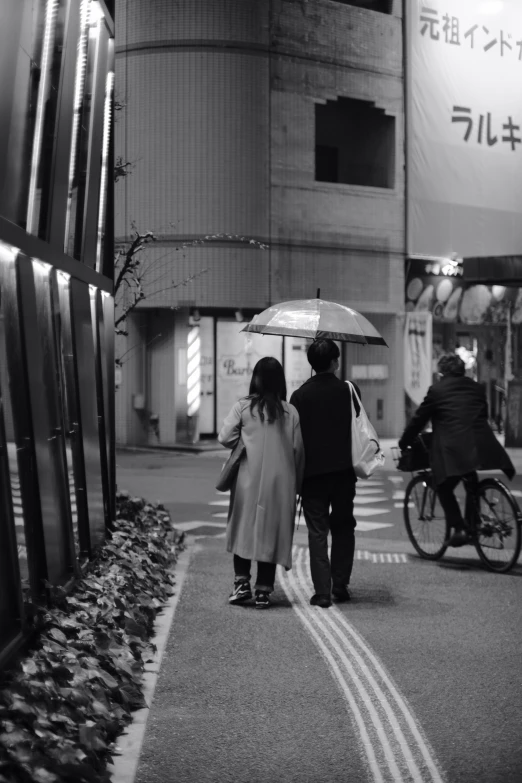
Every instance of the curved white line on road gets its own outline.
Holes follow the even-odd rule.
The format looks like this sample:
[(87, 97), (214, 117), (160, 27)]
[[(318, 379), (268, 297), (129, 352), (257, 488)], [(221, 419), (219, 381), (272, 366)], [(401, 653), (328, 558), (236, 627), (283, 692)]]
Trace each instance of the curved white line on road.
[[(310, 634), (328, 662), (342, 692), (346, 698), (353, 717), (359, 730), (361, 741), (365, 751), (367, 762), (375, 783), (385, 783), (374, 752), (373, 745), (371, 741), (363, 718), (354, 697), (335, 660), (328, 648), (314, 628), (303, 610), (298, 607), (293, 600), (292, 592), (295, 582), (289, 571), (288, 579), (281, 579), (281, 585), (289, 600), (293, 605), (294, 610)], [(296, 593), (297, 601), (299, 599)]]
[[(371, 662), (405, 719), (423, 757), (425, 764), (431, 775), (433, 783), (445, 783), (435, 758), (435, 754), (428, 741), (419, 728), (419, 724), (414, 715), (412, 708), (410, 708), (380, 661), (359, 633), (348, 621), (338, 608), (334, 608), (337, 619), (350, 635)], [(311, 583), (310, 565), (308, 561), (307, 573)]]
[[(394, 783), (402, 783), (403, 778), (395, 758), (394, 753), (383, 723), (377, 711), (370, 694), (358, 674), (353, 660), (350, 660), (344, 649), (338, 644), (329, 631), (325, 622), (327, 612), (309, 609), (306, 594), (303, 590), (305, 584), (304, 573), (302, 569), (302, 555), (305, 551), (301, 549), (296, 558), (296, 566), (298, 575), (296, 581), (297, 585), (294, 589), (300, 601), (309, 613), (311, 619), (320, 630), (332, 648), (336, 653), (344, 669), (356, 688), (362, 703), (370, 718), (374, 728), (377, 739), (380, 743), (387, 768), (391, 773)], [(345, 640), (342, 632), (341, 639)]]
[[(445, 783), (434, 755), (413, 714), (377, 657), (362, 637), (351, 625), (337, 606), (327, 610), (310, 608), (307, 593), (312, 588), (309, 563), (303, 567), (303, 558), (307, 552), (301, 547), (294, 547), (295, 574), (280, 572), (280, 581), (296, 612), (327, 660), (349, 704), (358, 727), (374, 781), (382, 780), (382, 773), (385, 769), (385, 781), (391, 779), (396, 783)], [(369, 730), (374, 742), (377, 759), (374, 751), (369, 755), (368, 750)], [(355, 686), (357, 694), (352, 693), (350, 682)], [(299, 606), (292, 601), (292, 590)], [(329, 629), (336, 635), (340, 644), (335, 639)], [(338, 664), (347, 674), (342, 674)], [(368, 717), (366, 724), (363, 715)]]
[(393, 733), (402, 752), (409, 771), (415, 781), (422, 780), (422, 775), (420, 770), (415, 762), (412, 752), (391, 705), (374, 676), (368, 665), (354, 646), (350, 642), (345, 632), (338, 625), (338, 617), (332, 613), (324, 613), (322, 616), (323, 621), (329, 625), (353, 658), (357, 663), (385, 714), (388, 720)]

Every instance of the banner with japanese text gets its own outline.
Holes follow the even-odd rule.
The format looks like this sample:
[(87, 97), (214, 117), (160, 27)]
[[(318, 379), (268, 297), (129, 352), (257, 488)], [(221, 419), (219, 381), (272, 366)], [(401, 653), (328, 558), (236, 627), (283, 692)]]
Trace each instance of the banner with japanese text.
[(418, 406), (424, 398), (428, 389), (432, 382), (432, 314), (428, 312), (407, 312), (406, 317), (404, 340), (404, 379), (405, 391), (414, 404)]
[(522, 252), (522, 16), (522, 0), (411, 0), (407, 4), (407, 97), (408, 233), (407, 250), (409, 255), (449, 256), (518, 255)]

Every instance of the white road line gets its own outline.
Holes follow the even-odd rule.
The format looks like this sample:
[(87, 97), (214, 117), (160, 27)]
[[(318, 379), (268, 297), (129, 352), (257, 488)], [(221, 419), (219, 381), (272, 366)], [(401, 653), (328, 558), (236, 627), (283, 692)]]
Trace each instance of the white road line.
[(358, 507), (354, 512), (356, 517), (363, 516), (372, 516), (375, 514), (383, 514), (390, 513), (390, 509), (377, 508), (369, 507)]
[(393, 523), (384, 523), (373, 521), (364, 521), (358, 520), (357, 525), (355, 529), (355, 533), (362, 533), (393, 526)]
[[(334, 612), (339, 622), (366, 655), (381, 678), (404, 718), (411, 732), (424, 759), (425, 765), (431, 776), (432, 783), (444, 783), (444, 779), (438, 767), (433, 751), (430, 747), (427, 738), (424, 737), (411, 709), (407, 704), (405, 698), (401, 696), (397, 688), (379, 660), (367, 644), (364, 639), (346, 619), (339, 609), (334, 608)], [(310, 579), (309, 565), (308, 574)]]
[(354, 501), (355, 506), (360, 505), (365, 505), (369, 504), (387, 502), (389, 498), (377, 496), (366, 497), (358, 497), (356, 494)]
[[(380, 742), (386, 763), (394, 781), (400, 783), (403, 779), (383, 724), (370, 695), (353, 664), (355, 662), (349, 659), (346, 653), (334, 638), (325, 625), (332, 627), (332, 623), (328, 622), (327, 613), (320, 609), (312, 611), (307, 608), (309, 616), (337, 654), (338, 658), (346, 671), (347, 675), (355, 686), (373, 725), (376, 735)], [(297, 573), (297, 586), (295, 590), (301, 603), (306, 607), (306, 594), (302, 591), (305, 583), (302, 567), (302, 550), (296, 559)], [(343, 634), (341, 641), (345, 641)], [(335, 623), (333, 627), (335, 632)]]
[(219, 500), (215, 501), (210, 501), (208, 505), (215, 506), (229, 506), (229, 500)]
[(356, 491), (356, 496), (361, 495), (373, 495), (380, 494), (384, 493), (384, 489), (376, 487), (374, 488), (357, 488)]
[(366, 662), (345, 634), (336, 623), (337, 618), (327, 613), (321, 616), (330, 626), (341, 641), (347, 651), (357, 663), (361, 671), (363, 672), (370, 687), (373, 691), (390, 724), (392, 731), (405, 759), (409, 771), (415, 781), (422, 779), (420, 770), (416, 764), (411, 750), (390, 704), (384, 693)]
[[(335, 660), (328, 648), (314, 628), (304, 611), (293, 600), (292, 590), (295, 590), (295, 580), (289, 571), (287, 577), (280, 580), (282, 587), (294, 610), (325, 657), (337, 681), (342, 692), (345, 696), (349, 706), (349, 711), (356, 722), (369, 767), (373, 776), (374, 783), (384, 783), (380, 767), (376, 760), (373, 743), (370, 739), (365, 723), (356, 701)], [(299, 602), (299, 595), (296, 591), (295, 596)]]

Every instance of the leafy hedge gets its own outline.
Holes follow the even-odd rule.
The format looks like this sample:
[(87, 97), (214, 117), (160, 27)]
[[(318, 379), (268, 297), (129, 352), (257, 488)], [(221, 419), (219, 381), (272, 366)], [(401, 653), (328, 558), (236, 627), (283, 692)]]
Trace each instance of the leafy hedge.
[(173, 591), (172, 567), (184, 539), (173, 529), (170, 517), (161, 504), (152, 504), (123, 492), (117, 496), (117, 512), (114, 530), (83, 577), (69, 594), (54, 589), (52, 607), (35, 607), (41, 629), (31, 650), (3, 675), (0, 685), (0, 783), (104, 783), (111, 780), (106, 766), (115, 752), (115, 739), (132, 720), (131, 712), (145, 706), (141, 687), (142, 673), (156, 648), (149, 642), (157, 613)]

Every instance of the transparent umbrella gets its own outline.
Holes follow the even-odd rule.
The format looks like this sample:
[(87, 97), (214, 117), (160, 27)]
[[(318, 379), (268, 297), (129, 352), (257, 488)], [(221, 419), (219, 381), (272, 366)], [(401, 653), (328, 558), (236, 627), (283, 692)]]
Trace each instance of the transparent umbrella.
[(288, 301), (271, 306), (255, 317), (241, 331), (254, 333), (301, 337), (314, 339), (325, 338), (341, 341), (373, 345), (387, 345), (383, 337), (367, 318), (352, 308), (333, 302), (320, 299), (320, 288), (315, 299)]

